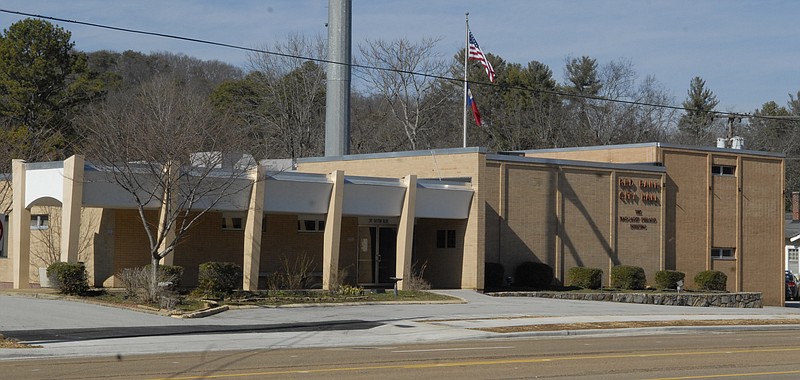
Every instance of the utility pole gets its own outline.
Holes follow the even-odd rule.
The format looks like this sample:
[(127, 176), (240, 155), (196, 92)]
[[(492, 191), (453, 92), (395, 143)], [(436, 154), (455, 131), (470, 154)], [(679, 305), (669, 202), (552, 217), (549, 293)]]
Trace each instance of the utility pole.
[(349, 154), (350, 109), (351, 55), (352, 0), (329, 0), (328, 39), (327, 73), (325, 135), (325, 156), (339, 156)]

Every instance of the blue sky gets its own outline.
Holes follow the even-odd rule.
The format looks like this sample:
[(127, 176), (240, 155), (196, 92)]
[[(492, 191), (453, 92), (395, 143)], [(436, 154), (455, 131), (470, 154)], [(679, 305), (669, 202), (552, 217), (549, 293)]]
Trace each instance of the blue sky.
[[(691, 77), (700, 76), (717, 96), (720, 111), (751, 112), (769, 100), (785, 106), (790, 94), (800, 92), (800, 50), (796, 42), (799, 28), (800, 2), (772, 0), (670, 0), (571, 0), (424, 0), (387, 1), (381, 0), (353, 0), (353, 44), (361, 43), (368, 38), (420, 40), (424, 37), (442, 37), (439, 47), (444, 58), (463, 48), (465, 11), (470, 13), (470, 27), (485, 52), (498, 55), (507, 61), (522, 64), (535, 60), (548, 65), (561, 83), (566, 57), (590, 56), (602, 64), (619, 59), (630, 60), (641, 78), (651, 74), (665, 86), (677, 105), (684, 101)], [(249, 0), (227, 1), (203, 0), (120, 1), (98, 0), (45, 1), (41, 0), (3, 0), (0, 8), (55, 17), (184, 36), (249, 47), (258, 47), (284, 40), (291, 33), (326, 35), (327, 0)], [(205, 59), (216, 59), (242, 66), (247, 60), (246, 52), (188, 42), (118, 32), (65, 23), (56, 23), (72, 32), (77, 49), (88, 51), (101, 50), (171, 51)], [(0, 28), (5, 29), (22, 16), (0, 13)]]

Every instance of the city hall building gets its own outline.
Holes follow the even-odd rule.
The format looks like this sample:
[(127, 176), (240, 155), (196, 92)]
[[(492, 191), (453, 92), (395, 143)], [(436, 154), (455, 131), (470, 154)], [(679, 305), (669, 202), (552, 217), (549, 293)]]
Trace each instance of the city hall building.
[[(338, 280), (354, 285), (387, 286), (424, 266), (423, 276), (435, 288), (485, 289), (484, 264), (501, 263), (510, 277), (518, 264), (529, 261), (551, 265), (557, 282), (563, 282), (569, 269), (577, 266), (602, 268), (604, 284), (613, 265), (642, 266), (651, 285), (657, 271), (669, 269), (685, 272), (689, 288), (695, 273), (711, 269), (728, 275), (727, 290), (762, 292), (764, 305), (782, 305), (784, 296), (784, 159), (782, 155), (747, 150), (650, 143), (640, 144), (493, 153), (479, 147), (300, 159), (295, 170), (273, 171), (262, 165), (240, 183), (245, 189), (218, 203), (185, 235), (165, 262), (185, 267), (184, 284), (196, 283), (198, 264), (209, 261), (232, 261), (244, 268), (243, 289), (263, 289), (266, 277), (299, 256), (310, 258), (324, 288)], [(0, 284), (22, 288), (38, 283), (40, 236), (49, 230), (41, 222), (59, 220), (60, 260), (85, 262), (94, 286), (120, 286), (117, 275), (122, 269), (149, 264), (149, 244), (134, 204), (101, 170), (77, 156), (60, 163), (13, 163), (14, 208), (7, 229), (10, 241), (0, 261)], [(157, 222), (161, 204), (148, 205), (149, 218)]]

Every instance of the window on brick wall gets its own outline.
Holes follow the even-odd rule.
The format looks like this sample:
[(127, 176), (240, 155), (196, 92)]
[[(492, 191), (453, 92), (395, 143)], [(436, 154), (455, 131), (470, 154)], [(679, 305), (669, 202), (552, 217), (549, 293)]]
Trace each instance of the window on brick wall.
[(222, 220), (222, 229), (231, 231), (244, 230), (244, 218), (240, 216), (228, 215), (223, 215)]
[(31, 221), (30, 228), (36, 230), (45, 230), (49, 228), (49, 215), (45, 214), (32, 214), (31, 217)]
[(735, 175), (736, 166), (722, 165), (712, 165), (712, 174), (714, 175), (727, 176), (731, 176)]
[(325, 218), (322, 216), (298, 216), (297, 226), (298, 228), (298, 232), (324, 232), (325, 228)]
[(735, 257), (735, 249), (733, 248), (716, 248), (716, 247), (711, 249), (711, 257), (714, 259), (734, 259)]
[(437, 230), (437, 248), (456, 248), (456, 230)]

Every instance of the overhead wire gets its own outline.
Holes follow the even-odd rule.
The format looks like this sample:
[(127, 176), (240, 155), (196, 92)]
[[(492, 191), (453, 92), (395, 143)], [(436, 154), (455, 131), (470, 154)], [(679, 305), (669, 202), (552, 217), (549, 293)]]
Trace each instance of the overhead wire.
[[(283, 53), (219, 42), (164, 33), (147, 31), (62, 18), (9, 10), (0, 8), (0, 13), (4, 13), (55, 21), (124, 32), (178, 40), (240, 50), (249, 52), (310, 61), (320, 63), (340, 65), (347, 65), (353, 68), (383, 71), (418, 76), (463, 84), (464, 79), (411, 71), (393, 68), (389, 68), (352, 63), (346, 63), (320, 58)], [(718, 118), (738, 118), (800, 121), (800, 116), (780, 116), (760, 115), (749, 113), (696, 109), (679, 106), (621, 99), (614, 99), (593, 95), (554, 90), (537, 89), (521, 86), (511, 86), (487, 82), (471, 81), (472, 84), (503, 89), (511, 89), (575, 98), (639, 106), (685, 111), (703, 112)]]

